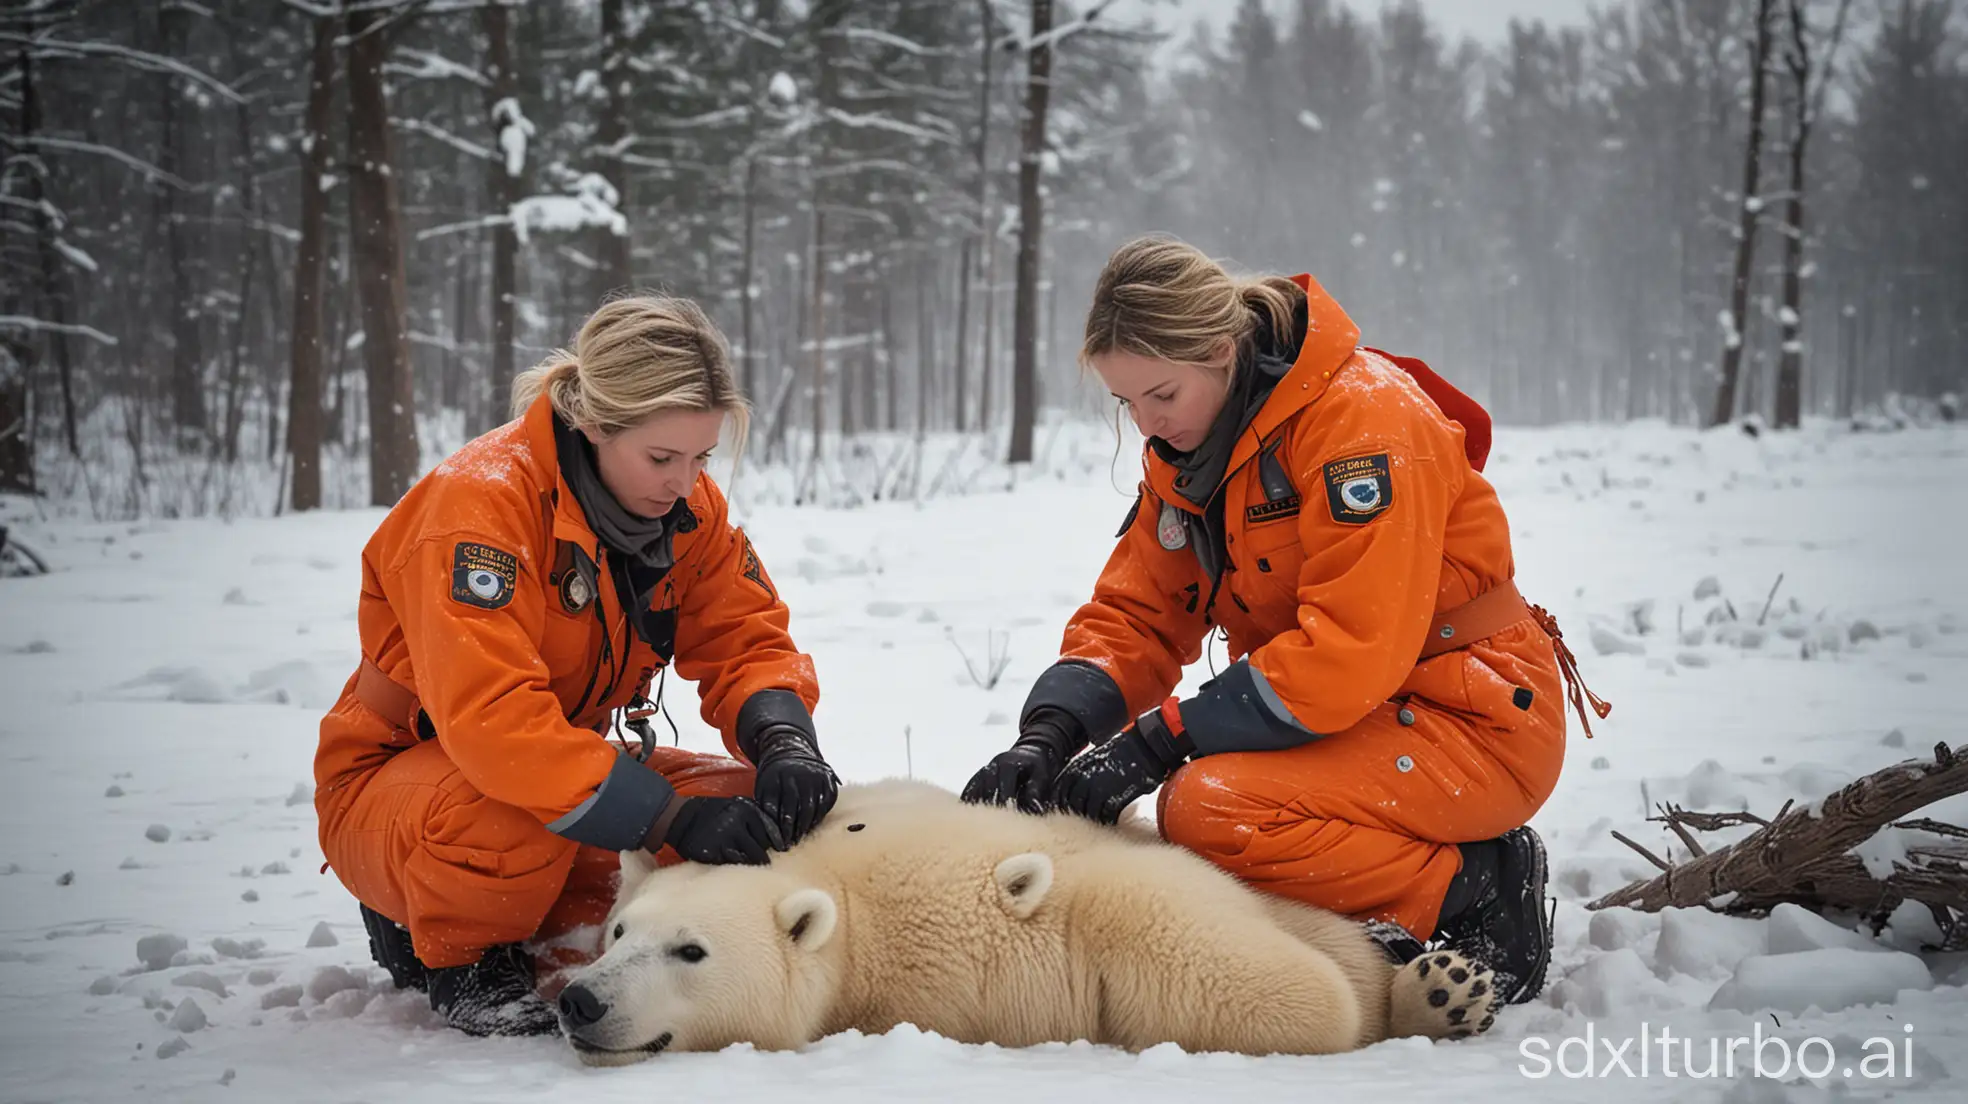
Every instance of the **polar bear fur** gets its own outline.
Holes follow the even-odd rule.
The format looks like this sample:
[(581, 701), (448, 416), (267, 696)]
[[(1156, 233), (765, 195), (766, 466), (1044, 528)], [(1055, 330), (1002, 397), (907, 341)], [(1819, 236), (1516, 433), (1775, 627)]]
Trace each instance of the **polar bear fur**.
[(621, 892), (603, 931), (603, 955), (572, 977), (561, 998), (563, 1030), (584, 1062), (620, 1065), (662, 1050), (707, 1051), (741, 1042), (787, 1050), (847, 1029), (878, 1034), (904, 1022), (958, 1041), (1015, 1047), (1081, 1039), (1136, 1050), (1170, 1041), (1189, 1051), (1308, 1054), (1340, 1052), (1398, 1035), (1461, 1036), (1488, 1028), (1495, 997), (1489, 972), (1444, 951), (1397, 971), (1356, 921), (1250, 889), (1196, 855), (1161, 842), (1149, 829), (1115, 829), (1066, 814), (1034, 816), (1001, 807), (964, 804), (947, 791), (915, 781), (844, 787), (832, 814), (798, 846), (759, 867), (690, 864), (654, 869), (644, 853), (625, 853)]

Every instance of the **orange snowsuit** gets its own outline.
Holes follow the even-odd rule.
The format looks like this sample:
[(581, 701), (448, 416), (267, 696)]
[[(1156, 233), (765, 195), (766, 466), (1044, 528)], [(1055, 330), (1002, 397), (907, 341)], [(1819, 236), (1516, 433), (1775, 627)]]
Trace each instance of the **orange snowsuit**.
[(1221, 508), (1221, 570), (1208, 569), (1202, 511), (1179, 491), (1175, 466), (1146, 449), (1146, 481), (1091, 598), (1067, 623), (1060, 661), (1040, 678), (1023, 712), (1047, 705), (1071, 713), (1096, 743), (1162, 703), (1216, 625), (1225, 633), (1232, 666), (1179, 709), (1195, 755), (1166, 781), (1159, 798), (1161, 833), (1260, 888), (1364, 919), (1394, 920), (1425, 940), (1434, 933), (1444, 892), (1462, 862), (1456, 843), (1491, 838), (1526, 822), (1553, 790), (1562, 761), (1565, 722), (1560, 663), (1544, 617), (1517, 597), (1508, 527), (1494, 490), (1477, 469), (1487, 448), (1487, 415), (1476, 448), (1409, 372), (1441, 385), (1425, 367), (1357, 347), (1359, 329), (1308, 275), (1293, 278), (1307, 293), (1306, 334), (1291, 364), (1236, 443), (1212, 507)]
[(699, 476), (673, 538), (674, 561), (631, 628), (608, 556), (559, 469), (552, 405), (542, 396), (522, 418), (470, 442), (413, 487), (390, 512), (364, 549), (358, 618), (364, 663), (322, 722), (315, 766), (320, 842), (329, 864), (355, 898), (408, 928), (419, 960), (431, 968), (474, 963), (489, 945), (557, 935), (605, 916), (621, 851), (637, 848), (676, 794), (750, 796), (754, 771), (742, 761), (655, 746), (645, 764), (606, 737), (616, 711), (639, 699), (669, 662), (699, 686), (703, 716), (738, 756), (741, 732), (761, 714), (809, 714), (819, 695), (813, 666), (788, 635), (788, 614), (747, 537), (728, 523), (724, 496), (707, 476)]

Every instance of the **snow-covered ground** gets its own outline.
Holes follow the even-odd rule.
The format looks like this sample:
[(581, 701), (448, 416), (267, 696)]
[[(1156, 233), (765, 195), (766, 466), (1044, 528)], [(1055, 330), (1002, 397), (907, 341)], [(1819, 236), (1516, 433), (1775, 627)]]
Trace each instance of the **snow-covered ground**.
[[(1074, 1044), (1015, 1051), (958, 1045), (911, 1031), (827, 1040), (799, 1054), (672, 1055), (625, 1070), (584, 1070), (555, 1040), (474, 1041), (439, 1027), (416, 994), (395, 993), (369, 960), (353, 902), (321, 867), (308, 784), (316, 721), (356, 662), (357, 553), (381, 514), (366, 510), (265, 520), (102, 523), (39, 520), (31, 506), (5, 503), (10, 522), (57, 568), (49, 577), (0, 580), (0, 1096), (9, 1101), (230, 1099), (491, 1101), (889, 1098), (1370, 1099), (1506, 1094), (1512, 1099), (1957, 1099), (1968, 1064), (1968, 963), (1959, 956), (1906, 956), (1935, 934), (1925, 915), (1905, 910), (1879, 941), (1799, 913), (1757, 921), (1584, 909), (1584, 902), (1650, 869), (1608, 830), (1670, 850), (1648, 802), (1763, 812), (1821, 795), (1863, 772), (1966, 738), (1957, 692), (1968, 667), (1968, 592), (1957, 574), (1968, 527), (1968, 429), (1851, 435), (1821, 425), (1782, 439), (1640, 426), (1502, 432), (1490, 467), (1514, 524), (1522, 588), (1561, 618), (1593, 689), (1616, 705), (1591, 742), (1575, 733), (1560, 789), (1536, 820), (1552, 851), (1560, 946), (1544, 1000), (1505, 1012), (1490, 1036), (1450, 1044), (1400, 1040), (1339, 1057), (1255, 1059), (1160, 1050), (1137, 1056)], [(1133, 491), (1126, 458), (1110, 480), (1104, 460), (1025, 479), (1016, 490), (829, 511), (754, 501), (746, 520), (823, 678), (820, 728), (830, 756), (849, 780), (909, 772), (951, 787), (1013, 737), (1012, 717), (1098, 571)], [(685, 746), (714, 748), (686, 687), (669, 695)], [(1750, 1048), (1758, 1035), (1786, 1040), (1789, 1070), (1759, 1078)], [(1734, 1076), (1695, 1077), (1738, 1036)], [(1968, 802), (1952, 801), (1928, 814), (1968, 823)], [(1804, 1061), (1829, 1075), (1800, 1081), (1794, 1055), (1810, 1039)], [(1671, 1030), (1670, 1077), (1657, 1036)]]

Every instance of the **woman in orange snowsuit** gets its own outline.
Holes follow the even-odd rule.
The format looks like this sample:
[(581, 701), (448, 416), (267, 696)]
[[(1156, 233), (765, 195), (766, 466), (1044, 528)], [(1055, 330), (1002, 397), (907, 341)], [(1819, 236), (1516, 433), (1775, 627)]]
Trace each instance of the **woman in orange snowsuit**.
[[(1488, 416), (1421, 365), (1358, 347), (1359, 329), (1309, 275), (1238, 282), (1192, 246), (1150, 237), (1127, 244), (1108, 261), (1095, 289), (1081, 358), (1129, 409), (1147, 441), (1145, 481), (1091, 600), (1068, 621), (1060, 661), (1041, 675), (1021, 712), (1019, 740), (971, 779), (965, 799), (1069, 810), (1107, 822), (1158, 787), (1161, 833), (1259, 888), (1381, 924), (1392, 953), (1412, 955), (1429, 939), (1454, 946), (1494, 967), (1502, 998), (1525, 1001), (1541, 987), (1550, 945), (1543, 848), (1525, 824), (1552, 791), (1562, 764), (1569, 658), (1547, 617), (1517, 594), (1507, 521), (1479, 467), (1488, 448)], [(1225, 632), (1231, 665), (1185, 701), (1168, 696), (1214, 627)]]
[[(838, 783), (818, 752), (810, 711), (818, 696), (813, 664), (788, 635), (788, 614), (749, 539), (728, 521), (724, 496), (702, 469), (729, 417), (742, 429), (747, 408), (733, 383), (724, 341), (699, 307), (676, 299), (628, 298), (605, 304), (582, 328), (575, 351), (521, 375), (513, 387), (516, 420), (469, 443), (410, 489), (365, 546), (358, 618), (364, 660), (323, 722), (315, 765), (320, 841), (329, 864), (362, 906), (374, 953), (401, 985), (421, 985), (452, 1024), (475, 1034), (539, 1034), (557, 1029), (556, 1011), (534, 994), (533, 960), (518, 944), (553, 939), (606, 916), (622, 851), (648, 849), (669, 860), (761, 863), (808, 831), (832, 807)], [(648, 735), (646, 693), (669, 664), (698, 684), (703, 713), (737, 760), (661, 747)], [(626, 709), (640, 746), (607, 739)]]

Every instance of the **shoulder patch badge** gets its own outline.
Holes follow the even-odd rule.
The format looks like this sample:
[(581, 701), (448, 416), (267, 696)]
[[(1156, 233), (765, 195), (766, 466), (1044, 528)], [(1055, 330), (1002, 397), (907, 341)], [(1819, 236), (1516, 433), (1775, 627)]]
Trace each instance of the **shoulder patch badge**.
[(770, 597), (777, 601), (777, 596), (766, 574), (761, 561), (748, 537), (741, 532), (742, 549), (741, 570), (742, 575), (757, 585)]
[(1188, 526), (1182, 511), (1170, 503), (1163, 503), (1157, 525), (1157, 537), (1160, 544), (1165, 550), (1174, 551), (1184, 548), (1188, 543)]
[(514, 555), (488, 545), (472, 542), (460, 542), (455, 546), (451, 595), (454, 600), (466, 605), (487, 609), (499, 609), (510, 603), (516, 583), (518, 562)]
[(1353, 525), (1365, 524), (1391, 507), (1393, 499), (1389, 454), (1379, 453), (1334, 461), (1325, 465), (1323, 471), (1331, 516), (1335, 522)]

